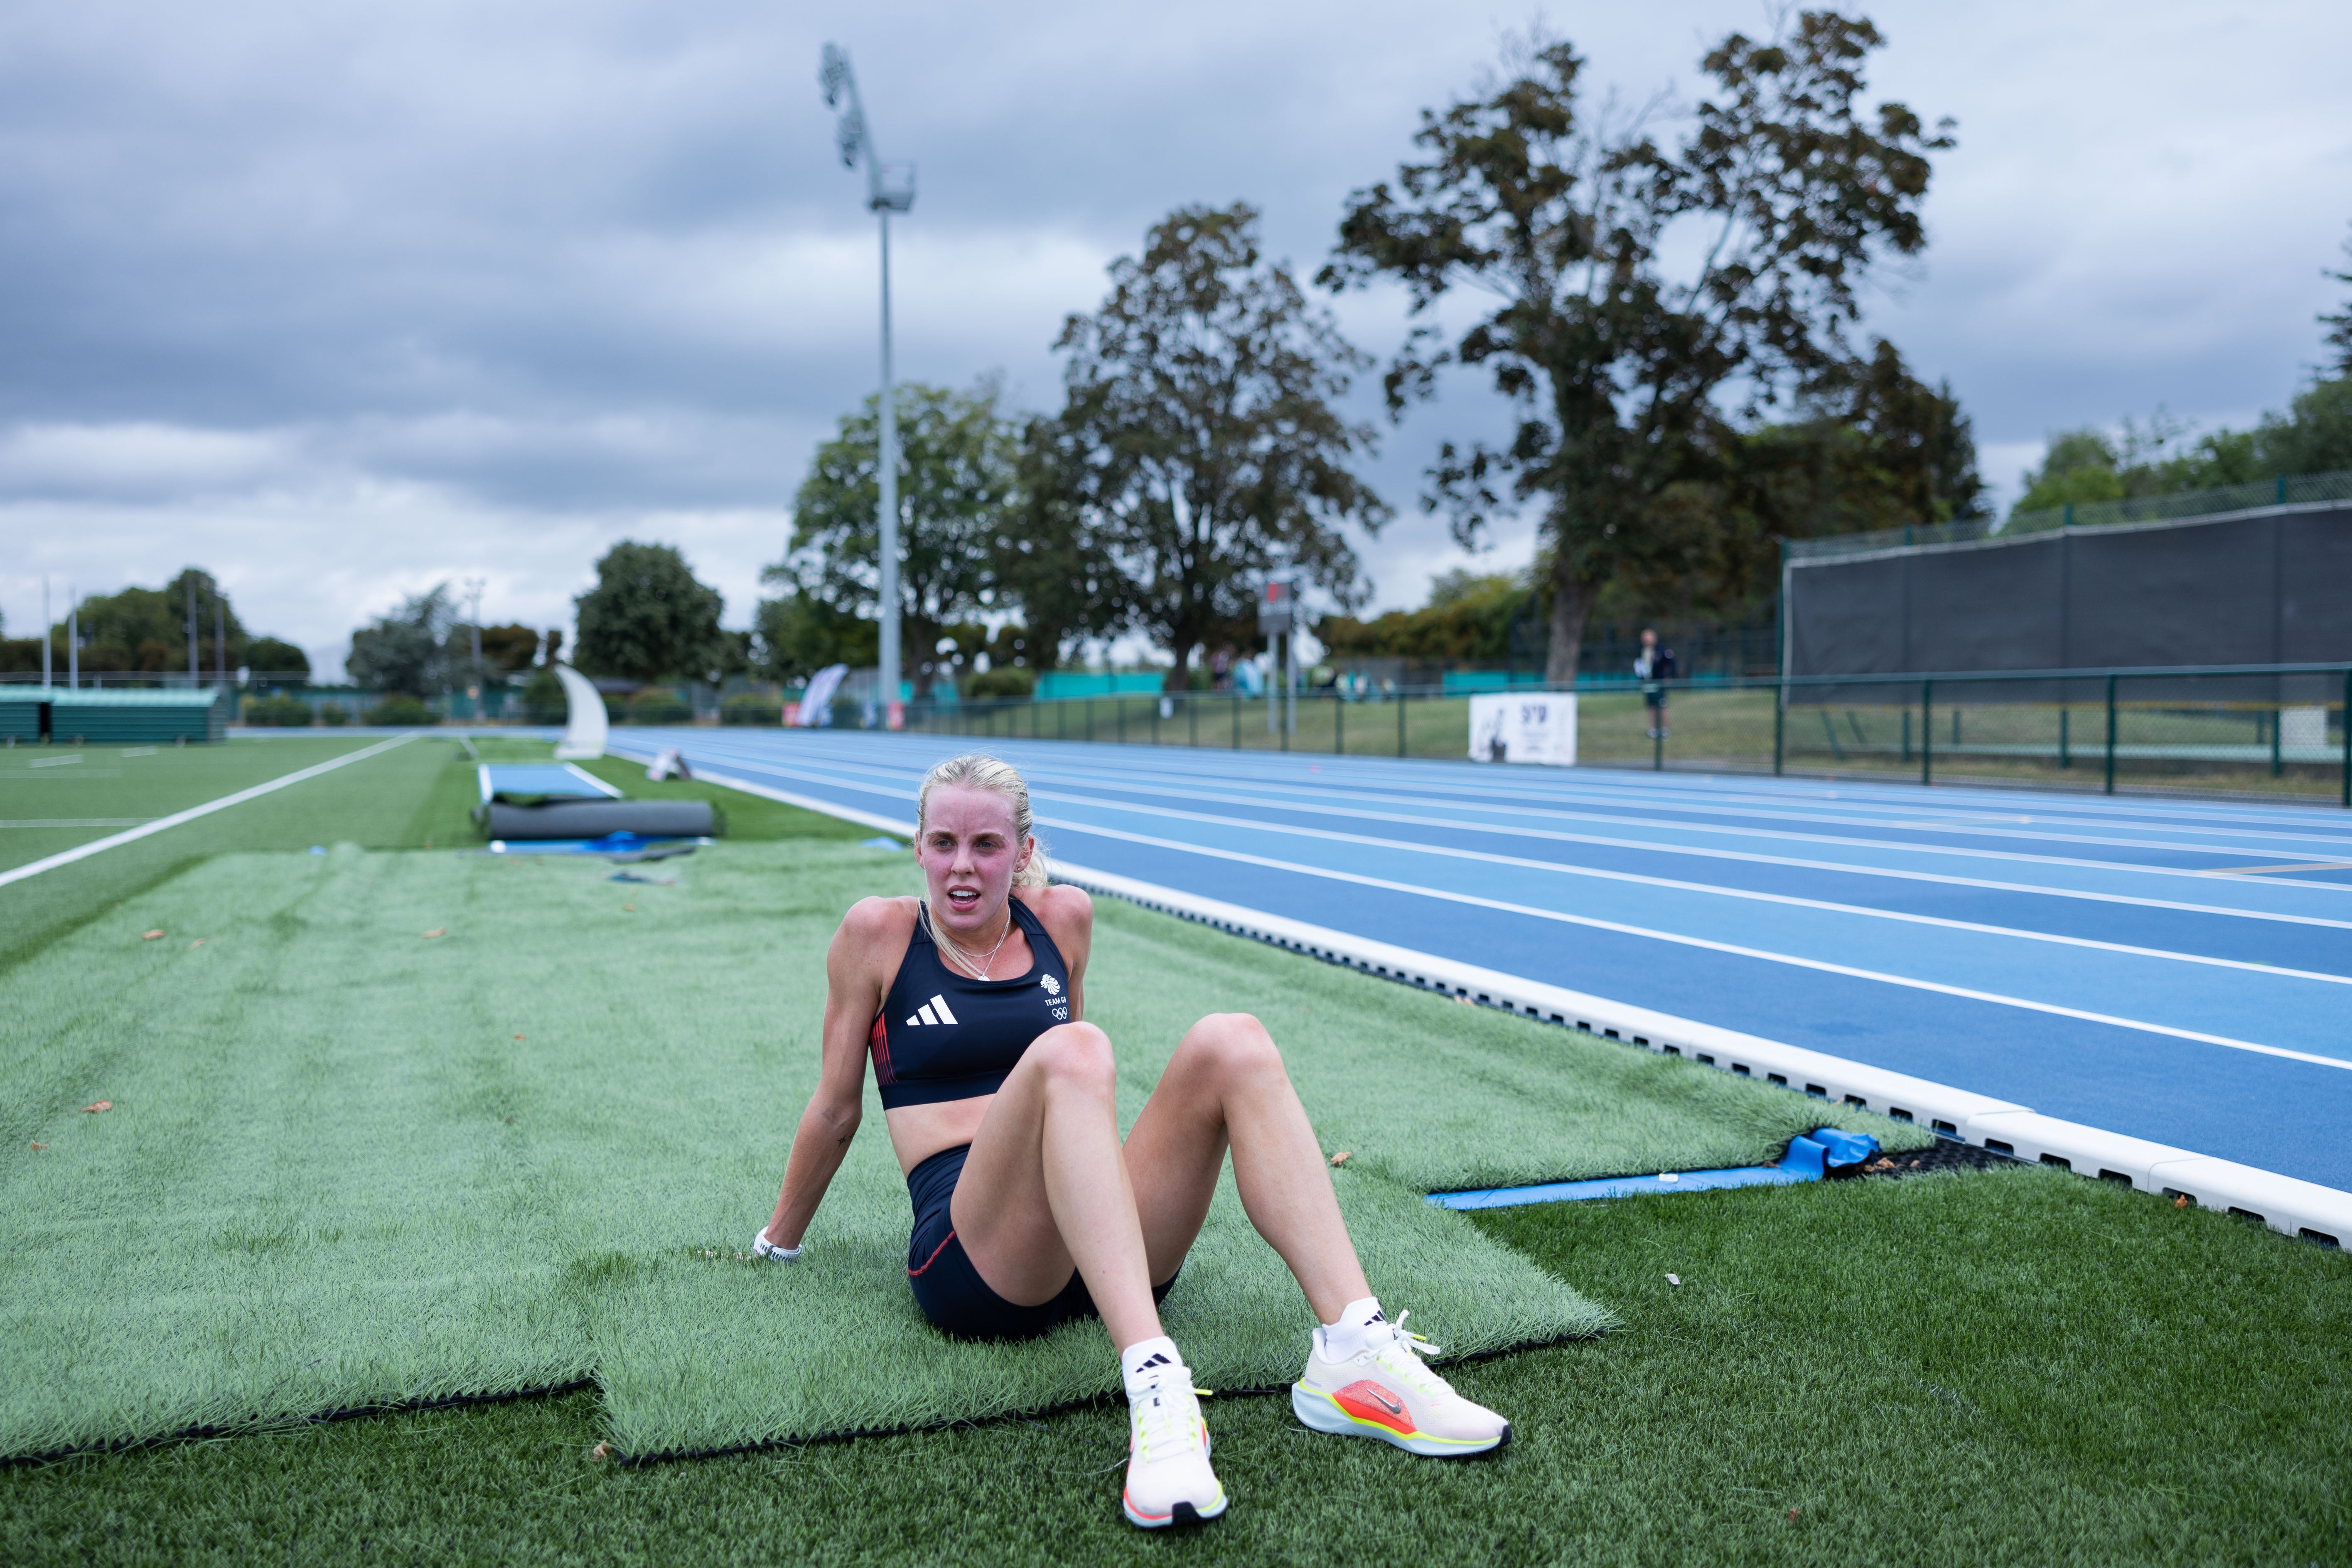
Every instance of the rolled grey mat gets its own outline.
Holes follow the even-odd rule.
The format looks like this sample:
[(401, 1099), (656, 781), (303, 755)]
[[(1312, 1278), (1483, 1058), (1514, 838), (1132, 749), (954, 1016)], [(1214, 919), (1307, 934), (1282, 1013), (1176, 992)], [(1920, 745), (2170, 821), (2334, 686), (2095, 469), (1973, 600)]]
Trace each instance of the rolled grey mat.
[(495, 802), (487, 808), (486, 837), (493, 840), (593, 840), (616, 833), (630, 833), (646, 838), (715, 837), (720, 824), (711, 802), (702, 800), (603, 800), (555, 801), (539, 805), (517, 805)]

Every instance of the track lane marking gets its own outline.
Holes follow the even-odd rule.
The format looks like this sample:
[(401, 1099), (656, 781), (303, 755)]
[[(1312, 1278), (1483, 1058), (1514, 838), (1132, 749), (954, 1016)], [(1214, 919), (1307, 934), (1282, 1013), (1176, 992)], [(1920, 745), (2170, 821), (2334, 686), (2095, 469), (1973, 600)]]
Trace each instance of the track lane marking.
[[(1033, 789), (1032, 797), (1067, 805), (1405, 852), (1819, 910), (2227, 969), (2264, 976), (2352, 985), (2352, 976), (1958, 920), (1601, 868), (1324, 829), (1228, 817), (1164, 806), (1150, 806)], [(902, 798), (911, 797), (911, 790), (871, 790), (855, 782), (767, 764), (762, 769), (781, 775)], [(884, 773), (869, 765), (852, 764), (859, 772)]]
[(2351, 1071), (2352, 1061), (2195, 1030), (1721, 942), (1475, 895), (1219, 848), (1064, 819), (1042, 819), (1056, 828), (1307, 876), (1633, 936), (1821, 972), (2218, 1046), (2242, 1051)]
[[(2263, 920), (2352, 931), (2352, 920), (2217, 906), (2057, 886), (2025, 884), (1887, 867), (1566, 832), (1562, 830), (1458, 820), (1435, 820), (1423, 814), (1383, 812), (1328, 803), (1251, 799), (1245, 803), (1267, 809), (1308, 812), (1442, 828), (1818, 870), (2163, 909), (2201, 914)], [(2204, 878), (2221, 872), (2136, 867), (2126, 863), (2063, 860), (2007, 852), (1954, 849), (1951, 854), (2042, 861), (2084, 868), (2160, 871), (2166, 874)], [(1200, 791), (1097, 778), (1093, 786), (1196, 799)], [(1920, 847), (1871, 841), (1816, 837), (1820, 841), (1881, 849), (1895, 854), (1920, 854)], [(1671, 831), (1739, 832), (1707, 825), (1692, 826), (1633, 819), (1615, 819)], [(1582, 820), (1595, 819), (1584, 814), (1546, 813)], [(1814, 836), (1768, 834), (1763, 836), (1802, 839)], [(1347, 799), (1346, 792), (1313, 791)], [(1457, 805), (1448, 802), (1428, 802), (1431, 806)], [(2339, 885), (2320, 884), (2336, 891)]]
[(368, 747), (146, 823), (130, 830), (90, 842), (0, 874), (2, 887), (136, 840), (377, 754), (417, 738), (416, 731), (394, 737)]
[(1635, 873), (1293, 825), (1272, 824), (1163, 806), (1140, 806), (1033, 789), (1032, 796), (1070, 805), (1333, 842), (1636, 885), (2118, 953), (2224, 968), (2263, 975), (2352, 985), (2352, 976), (1991, 924)]

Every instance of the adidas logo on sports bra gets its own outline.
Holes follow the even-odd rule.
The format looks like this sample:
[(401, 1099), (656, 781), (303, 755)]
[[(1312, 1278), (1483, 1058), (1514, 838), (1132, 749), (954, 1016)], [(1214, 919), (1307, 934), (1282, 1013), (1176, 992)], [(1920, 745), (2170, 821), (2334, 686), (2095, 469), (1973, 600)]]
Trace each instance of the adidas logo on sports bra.
[(922, 1005), (917, 1013), (905, 1020), (909, 1026), (924, 1025), (956, 1025), (958, 1021), (942, 995), (936, 994), (929, 1002)]

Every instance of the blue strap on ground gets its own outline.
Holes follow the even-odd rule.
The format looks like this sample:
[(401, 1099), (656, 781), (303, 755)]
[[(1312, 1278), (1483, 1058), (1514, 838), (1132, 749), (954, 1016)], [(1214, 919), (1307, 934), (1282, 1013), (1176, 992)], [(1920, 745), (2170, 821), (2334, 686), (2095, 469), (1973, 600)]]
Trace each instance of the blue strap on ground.
[(1827, 1172), (1864, 1163), (1879, 1150), (1875, 1138), (1824, 1128), (1791, 1140), (1788, 1153), (1775, 1165), (1603, 1178), (1507, 1188), (1428, 1194), (1427, 1203), (1453, 1210), (1484, 1209), (1542, 1203), (1598, 1199), (1822, 1180)]

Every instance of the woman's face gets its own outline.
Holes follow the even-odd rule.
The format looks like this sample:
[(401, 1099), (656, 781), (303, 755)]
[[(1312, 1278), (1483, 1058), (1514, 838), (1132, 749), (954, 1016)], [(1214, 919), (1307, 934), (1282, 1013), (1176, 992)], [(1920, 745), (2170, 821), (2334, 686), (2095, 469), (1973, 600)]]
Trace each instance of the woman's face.
[(933, 790), (915, 850), (926, 876), (933, 918), (961, 937), (995, 931), (1016, 874), (1028, 859), (1034, 841), (1016, 838), (1012, 803), (992, 791), (953, 784)]

